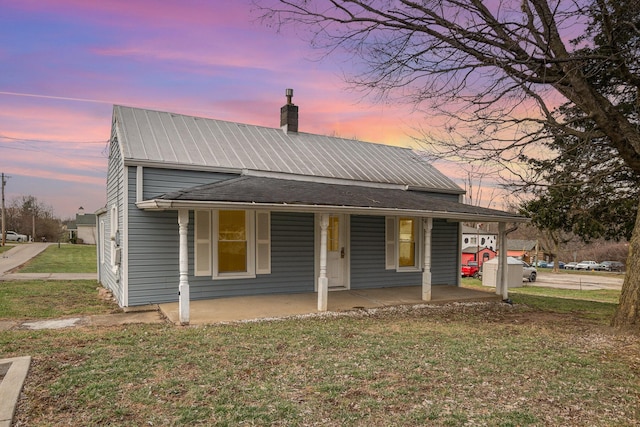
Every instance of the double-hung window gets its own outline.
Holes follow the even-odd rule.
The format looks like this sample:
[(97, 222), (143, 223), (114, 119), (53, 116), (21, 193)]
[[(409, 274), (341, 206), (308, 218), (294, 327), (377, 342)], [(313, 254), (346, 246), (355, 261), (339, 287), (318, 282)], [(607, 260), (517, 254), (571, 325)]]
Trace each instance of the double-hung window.
[(195, 220), (194, 242), (195, 250), (195, 276), (212, 275), (214, 279), (237, 278), (251, 278), (258, 274), (270, 274), (270, 212), (243, 210), (214, 210), (212, 211), (195, 211)]
[(421, 265), (420, 260), (420, 245), (421, 241), (420, 234), (420, 222), (418, 218), (412, 217), (386, 217), (385, 243), (386, 253), (386, 268), (401, 271), (418, 271)]
[(221, 211), (217, 211), (217, 220), (215, 225), (217, 225), (217, 238), (215, 242), (217, 245), (217, 271), (218, 275), (232, 275), (245, 274), (250, 275), (254, 274), (254, 269), (250, 260), (250, 252), (254, 249), (250, 243), (249, 238), (251, 222), (248, 220), (249, 212), (242, 210), (225, 210)]

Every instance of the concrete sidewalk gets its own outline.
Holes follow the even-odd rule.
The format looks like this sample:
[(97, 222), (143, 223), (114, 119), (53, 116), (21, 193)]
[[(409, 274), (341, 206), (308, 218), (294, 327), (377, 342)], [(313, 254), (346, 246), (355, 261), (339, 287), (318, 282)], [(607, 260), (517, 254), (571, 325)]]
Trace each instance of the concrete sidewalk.
[(0, 281), (21, 280), (67, 280), (71, 281), (76, 280), (97, 280), (97, 273), (6, 273), (0, 275)]
[(0, 359), (0, 378), (2, 378), (0, 382), (0, 427), (11, 427), (16, 405), (19, 397), (30, 366), (31, 360), (30, 356), (19, 357), (4, 359)]
[(45, 250), (51, 243), (20, 243), (22, 244), (17, 244), (11, 249), (0, 254), (0, 275), (3, 275), (8, 272), (19, 267)]

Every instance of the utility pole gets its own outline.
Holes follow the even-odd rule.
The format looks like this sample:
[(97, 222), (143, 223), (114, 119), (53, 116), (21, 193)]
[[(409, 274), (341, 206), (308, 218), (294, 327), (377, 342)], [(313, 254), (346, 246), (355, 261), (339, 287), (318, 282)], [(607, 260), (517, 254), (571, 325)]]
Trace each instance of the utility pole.
[(2, 235), (1, 238), (1, 242), (2, 246), (5, 246), (6, 240), (6, 225), (5, 220), (6, 216), (5, 205), (5, 188), (6, 182), (4, 173), (3, 172), (1, 176), (2, 198), (2, 203), (1, 210), (2, 208), (1, 231)]

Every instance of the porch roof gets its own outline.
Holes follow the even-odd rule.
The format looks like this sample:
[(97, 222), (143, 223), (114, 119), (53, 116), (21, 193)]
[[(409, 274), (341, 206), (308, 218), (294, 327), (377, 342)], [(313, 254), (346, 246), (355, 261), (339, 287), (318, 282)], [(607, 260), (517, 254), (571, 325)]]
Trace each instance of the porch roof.
[(198, 186), (162, 195), (154, 199), (138, 202), (137, 207), (147, 210), (203, 209), (210, 208), (238, 208), (320, 212), (335, 211), (365, 214), (388, 215), (411, 215), (467, 221), (479, 220), (501, 222), (524, 222), (528, 219), (516, 214), (459, 203), (434, 194), (405, 188), (383, 188), (355, 185), (348, 185), (253, 176), (243, 176), (232, 179)]

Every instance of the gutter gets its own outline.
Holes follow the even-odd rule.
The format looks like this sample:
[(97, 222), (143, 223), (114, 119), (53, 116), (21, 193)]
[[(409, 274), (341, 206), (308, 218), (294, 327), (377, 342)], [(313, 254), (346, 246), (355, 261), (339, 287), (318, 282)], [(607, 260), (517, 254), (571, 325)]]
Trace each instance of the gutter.
[(384, 208), (337, 206), (310, 205), (298, 204), (284, 204), (241, 202), (182, 201), (158, 199), (154, 199), (135, 203), (139, 209), (150, 211), (161, 211), (187, 209), (191, 210), (206, 209), (264, 209), (274, 211), (328, 213), (346, 213), (366, 215), (381, 215), (399, 216), (404, 215), (462, 221), (513, 222), (519, 223), (530, 222), (528, 218), (520, 216), (500, 216), (444, 211), (416, 210)]

